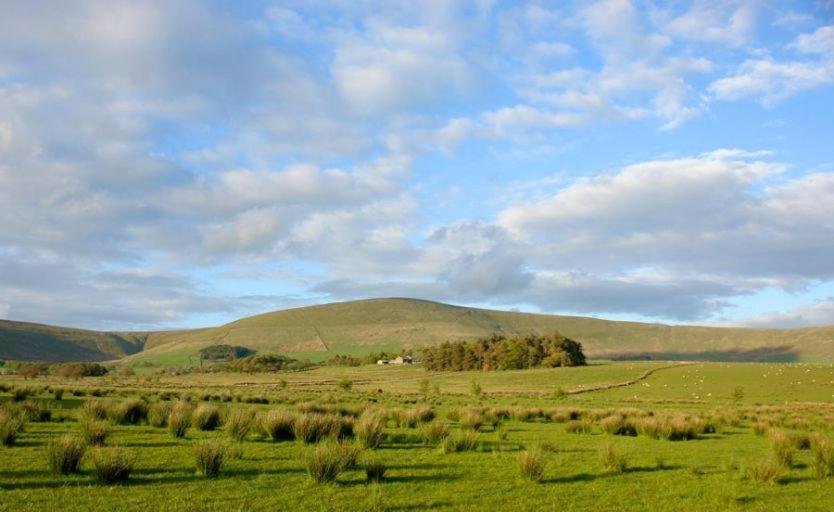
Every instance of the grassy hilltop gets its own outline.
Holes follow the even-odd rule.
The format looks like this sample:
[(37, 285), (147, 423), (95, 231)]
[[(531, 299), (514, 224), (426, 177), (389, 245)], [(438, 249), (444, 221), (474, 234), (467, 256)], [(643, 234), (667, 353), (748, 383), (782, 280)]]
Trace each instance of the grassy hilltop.
[(601, 320), (592, 318), (498, 311), (456, 306), (421, 300), (393, 298), (353, 301), (285, 310), (249, 317), (217, 327), (191, 330), (141, 333), (103, 333), (0, 321), (0, 358), (65, 360), (70, 359), (100, 360), (127, 357), (127, 361), (167, 364), (185, 364), (196, 361), (196, 355), (201, 348), (220, 343), (246, 346), (262, 352), (279, 352), (322, 360), (336, 353), (355, 354), (384, 349), (395, 350), (439, 343), (447, 340), (472, 339), (497, 332), (550, 334), (557, 331), (582, 343), (588, 356), (594, 358), (628, 358), (772, 361), (834, 361), (834, 327), (791, 329), (765, 329), (682, 326)]

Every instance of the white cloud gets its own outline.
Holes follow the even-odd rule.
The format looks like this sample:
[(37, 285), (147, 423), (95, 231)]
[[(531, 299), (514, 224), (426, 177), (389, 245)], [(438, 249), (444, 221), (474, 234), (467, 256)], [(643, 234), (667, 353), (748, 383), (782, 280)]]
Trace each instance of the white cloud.
[(785, 312), (772, 313), (746, 319), (741, 322), (741, 325), (753, 327), (779, 327), (784, 328), (813, 327), (817, 327), (834, 325), (834, 298), (829, 298), (827, 301), (809, 305), (801, 306)]
[(459, 56), (449, 34), (423, 27), (394, 26), (379, 22), (369, 24), (364, 35), (354, 34), (341, 43), (336, 50), (332, 68), (332, 74), (342, 94), (351, 106), (363, 112), (389, 112), (416, 105), (439, 100), (442, 95), (463, 93), (468, 89), (472, 80), (472, 74), (465, 59)]
[(583, 178), (546, 198), (512, 206), (501, 213), (498, 223), (531, 245), (529, 260), (531, 265), (545, 265), (550, 261), (557, 261), (566, 268), (580, 268), (595, 272), (626, 272), (636, 267), (648, 265), (677, 274), (711, 276), (741, 286), (761, 286), (745, 280), (769, 279), (790, 287), (810, 279), (834, 279), (834, 263), (824, 255), (834, 247), (834, 210), (827, 205), (834, 203), (834, 178), (829, 174), (811, 174), (785, 181), (780, 178), (781, 164), (761, 158), (762, 154), (748, 154), (736, 151), (720, 151), (689, 158), (652, 161), (630, 165), (611, 173), (592, 178)]
[(734, 46), (740, 46), (746, 44), (752, 37), (757, 21), (756, 3), (747, 1), (737, 2), (702, 0), (696, 0), (690, 9), (680, 15), (674, 16), (664, 23), (664, 28), (667, 33), (674, 36), (690, 40), (712, 43), (728, 44)]
[(734, 74), (714, 81), (709, 88), (713, 95), (720, 100), (759, 99), (766, 105), (771, 105), (798, 93), (834, 83), (834, 26), (822, 26), (813, 33), (800, 35), (791, 46), (802, 54), (811, 55), (813, 59), (780, 61), (768, 56), (761, 58), (747, 60), (740, 65)]

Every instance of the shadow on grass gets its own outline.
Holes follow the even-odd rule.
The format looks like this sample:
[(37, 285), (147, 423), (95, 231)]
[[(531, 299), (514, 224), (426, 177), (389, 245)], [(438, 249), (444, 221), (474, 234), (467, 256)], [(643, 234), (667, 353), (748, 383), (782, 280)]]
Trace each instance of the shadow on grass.
[[(6, 491), (21, 490), (54, 489), (69, 487), (95, 485), (108, 486), (97, 481), (93, 472), (85, 471), (70, 477), (53, 476), (51, 472), (40, 470), (30, 470), (28, 471), (9, 471), (0, 473), (0, 475), (11, 477), (31, 476), (36, 477), (51, 477), (51, 480), (45, 480), (14, 482), (0, 482), (0, 490)], [(187, 483), (210, 480), (196, 473), (194, 469), (187, 468), (138, 468), (133, 470), (128, 481), (114, 485), (129, 487), (151, 485), (161, 485), (181, 483)], [(248, 476), (277, 475), (296, 473), (304, 473), (304, 469), (296, 468), (284, 468), (272, 470), (246, 469), (242, 470), (229, 469), (223, 470), (217, 478), (211, 480), (222, 480)]]
[(787, 485), (797, 483), (807, 482), (817, 480), (817, 478), (805, 476), (800, 477), (798, 476), (787, 476), (779, 479), (778, 481), (779, 485)]
[(442, 501), (438, 502), (434, 502), (426, 504), (414, 504), (392, 505), (386, 505), (384, 510), (391, 511), (402, 511), (425, 510), (433, 510), (438, 508), (449, 507), (453, 506), (452, 502), (446, 501)]
[(174, 441), (166, 441), (164, 442), (143, 442), (121, 443), (120, 446), (142, 448), (159, 448), (177, 446), (186, 446), (183, 444), (181, 444)]
[(542, 484), (550, 484), (588, 482), (600, 479), (615, 477), (633, 473), (651, 473), (681, 469), (681, 466), (671, 465), (660, 467), (653, 466), (649, 467), (641, 467), (627, 468), (621, 473), (608, 472), (598, 473), (579, 473), (571, 476), (551, 478), (542, 480)]
[[(451, 474), (432, 474), (430, 475), (405, 475), (387, 476), (379, 483), (382, 485), (388, 484), (403, 483), (431, 482), (458, 480), (459, 476)], [(343, 487), (364, 486), (370, 484), (365, 478), (357, 478), (350, 480), (341, 480), (336, 483)]]

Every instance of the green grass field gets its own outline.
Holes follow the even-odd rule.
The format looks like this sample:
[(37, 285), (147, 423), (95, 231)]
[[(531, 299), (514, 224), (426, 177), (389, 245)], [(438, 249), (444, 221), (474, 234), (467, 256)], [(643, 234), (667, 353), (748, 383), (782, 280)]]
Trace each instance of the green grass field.
[[(4, 385), (39, 391), (33, 400), (52, 409), (52, 421), (30, 421), (14, 446), (0, 448), (0, 510), (636, 510), (831, 510), (834, 478), (817, 476), (813, 451), (799, 444), (791, 449), (792, 459), (771, 483), (757, 481), (749, 472), (773, 456), (773, 438), (779, 431), (799, 438), (813, 431), (834, 440), (834, 369), (831, 365), (756, 363), (593, 362), (588, 367), (497, 372), (429, 373), (416, 366), (324, 367), (309, 371), (250, 375), (228, 374), (64, 380), (53, 377), (27, 381), (6, 377)], [(226, 431), (188, 430), (185, 438), (173, 438), (166, 429), (143, 425), (111, 425), (106, 445), (126, 448), (135, 461), (130, 478), (123, 484), (108, 485), (97, 482), (89, 455), (82, 463), (80, 473), (66, 476), (51, 473), (45, 457), (49, 440), (78, 431), (85, 401), (116, 402), (140, 395), (153, 404), (172, 392), (187, 396), (193, 405), (209, 401), (224, 411), (236, 409), (297, 411), (309, 402), (356, 411), (367, 408), (395, 411), (428, 406), (456, 437), (462, 432), (460, 414), (471, 406), (480, 411), (531, 411), (532, 418), (513, 417), (481, 426), (474, 435), (475, 448), (444, 454), (438, 446), (421, 441), (419, 430), (388, 421), (380, 448), (363, 450), (360, 461), (379, 461), (387, 467), (384, 481), (368, 483), (362, 469), (344, 469), (332, 484), (316, 484), (307, 473), (306, 463), (317, 445), (297, 441), (274, 442), (254, 431), (244, 439), (241, 458), (227, 458), (217, 479), (196, 474), (193, 447), (200, 439), (216, 439), (231, 445)], [(658, 417), (687, 414), (711, 421), (717, 427), (690, 440), (672, 441), (645, 436), (612, 435), (602, 432), (606, 417), (619, 414), (638, 423), (650, 411)], [(518, 459), (523, 450), (539, 450), (546, 468), (539, 484), (521, 477)], [(603, 467), (602, 456), (612, 442), (626, 461), (625, 471), (615, 473)], [(553, 412), (571, 412), (588, 419), (589, 433), (568, 433), (571, 424)], [(45, 387), (65, 389), (60, 403)], [(473, 380), (481, 386), (484, 395), (476, 397), (471, 392)], [(269, 404), (245, 403), (255, 398), (269, 400)], [(566, 390), (568, 396), (554, 397), (554, 389)], [(2, 397), (9, 408), (12, 389)], [(353, 385), (347, 391), (338, 385), (347, 380)]]

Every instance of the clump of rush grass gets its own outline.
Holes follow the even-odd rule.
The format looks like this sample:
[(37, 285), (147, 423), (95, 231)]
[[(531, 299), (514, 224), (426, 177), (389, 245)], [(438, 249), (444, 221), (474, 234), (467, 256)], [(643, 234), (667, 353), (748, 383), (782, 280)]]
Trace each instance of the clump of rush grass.
[(627, 460), (614, 443), (608, 443), (601, 453), (601, 461), (604, 469), (613, 473), (623, 473), (627, 467)]
[(771, 427), (770, 423), (765, 421), (759, 420), (752, 425), (752, 429), (756, 435), (763, 436)]
[(18, 436), (24, 431), (26, 423), (25, 417), (17, 411), (9, 410), (10, 409), (0, 408), (0, 443), (5, 446), (14, 446)]
[(143, 399), (131, 398), (110, 405), (107, 410), (107, 414), (111, 421), (116, 424), (139, 424), (143, 422), (147, 419), (148, 411), (148, 404)]
[(195, 443), (193, 448), (194, 452), (197, 473), (205, 476), (209, 478), (217, 477), (223, 464), (225, 456), (225, 448), (216, 440), (203, 440)]
[(813, 457), (815, 470), (819, 478), (831, 477), (834, 476), (834, 446), (827, 436), (817, 433), (809, 435), (809, 442)]
[(345, 440), (341, 440), (336, 443), (342, 461), (343, 469), (353, 469), (358, 467), (359, 459), (362, 453), (362, 446), (356, 443)]
[(308, 458), (306, 464), (307, 473), (315, 482), (320, 484), (327, 483), (334, 481), (344, 468), (344, 463), (342, 451), (336, 442), (332, 440), (329, 440), (316, 446), (312, 453)]
[(163, 428), (167, 426), (168, 422), (168, 418), (171, 412), (172, 404), (166, 401), (160, 401), (155, 403), (154, 403), (149, 407), (148, 414), (148, 424), (154, 427)]
[(441, 421), (434, 421), (422, 424), (419, 430), (420, 436), (425, 444), (436, 444), (440, 442), (449, 435), (449, 429), (447, 424)]
[(168, 429), (171, 435), (176, 438), (184, 438), (191, 423), (191, 414), (192, 410), (190, 404), (184, 401), (180, 401), (173, 405), (169, 413), (167, 420)]
[(770, 442), (771, 452), (774, 460), (784, 468), (791, 468), (793, 460), (793, 441), (790, 436), (786, 431), (779, 429), (771, 429), (767, 434)]
[(790, 434), (791, 441), (794, 448), (800, 450), (809, 450), (811, 447), (810, 434), (806, 432), (794, 432)]
[(440, 445), (441, 452), (445, 454), (468, 451), (473, 451), (477, 449), (479, 445), (474, 431), (467, 431), (462, 434), (456, 433), (444, 438)]
[(112, 484), (127, 481), (133, 468), (133, 459), (131, 455), (122, 448), (117, 448), (97, 448), (93, 450), (91, 456), (95, 470), (96, 477), (101, 482), (107, 484)]
[(193, 427), (202, 431), (212, 431), (219, 427), (221, 423), (221, 416), (218, 407), (210, 404), (203, 403), (197, 406), (192, 414), (191, 421)]
[(105, 444), (109, 429), (108, 425), (106, 421), (89, 417), (84, 417), (79, 422), (79, 428), (81, 437), (88, 445), (95, 446), (102, 446)]
[(24, 416), (25, 420), (33, 422), (47, 422), (52, 420), (52, 412), (49, 408), (44, 406), (39, 403), (27, 399), (17, 405), (17, 411)]
[(462, 411), (459, 417), (459, 423), (461, 427), (466, 430), (475, 431), (479, 430), (483, 425), (485, 420), (483, 414), (478, 410), (474, 408), (467, 408)]
[(604, 432), (611, 435), (630, 436), (637, 436), (637, 431), (634, 422), (618, 414), (609, 416), (600, 420), (599, 425)]
[(107, 419), (109, 410), (108, 404), (101, 400), (90, 399), (85, 401), (82, 410), (82, 415), (88, 418), (103, 420)]
[(354, 425), (354, 434), (356, 438), (364, 447), (374, 449), (378, 448), (381, 444), (384, 437), (384, 430), (387, 420), (385, 411), (367, 409), (359, 418)]
[(296, 415), (289, 411), (282, 409), (273, 409), (262, 413), (259, 417), (258, 422), (260, 430), (274, 442), (292, 440), (295, 438), (294, 427), (296, 419)]
[(543, 478), (545, 469), (545, 464), (540, 450), (535, 448), (530, 450), (526, 450), (521, 453), (518, 458), (518, 465), (522, 476), (527, 479), (534, 482), (541, 482)]
[(774, 457), (770, 456), (758, 463), (752, 465), (747, 468), (747, 475), (754, 480), (760, 483), (764, 483), (772, 485), (779, 482), (784, 468), (784, 466), (777, 460)]
[(330, 414), (310, 413), (300, 414), (294, 425), (294, 430), (296, 439), (308, 443), (316, 443), (330, 437), (336, 437), (340, 431), (340, 421), (338, 417)]
[(534, 420), (535, 416), (532, 410), (527, 408), (521, 407), (514, 407), (511, 411), (512, 417), (515, 421), (524, 422), (530, 422)]
[(246, 409), (231, 409), (228, 414), (225, 421), (224, 428), (228, 436), (234, 441), (239, 442), (243, 442), (252, 430), (254, 421), (253, 411)]
[(591, 432), (593, 423), (591, 420), (570, 420), (565, 423), (565, 430), (567, 433), (578, 434), (587, 434)]
[(55, 439), (50, 440), (47, 446), (47, 458), (48, 464), (53, 473), (66, 475), (73, 473), (77, 473), (82, 459), (86, 451), (86, 445), (80, 437), (72, 435), (65, 435)]
[(436, 417), (435, 413), (431, 408), (425, 407), (416, 407), (407, 410), (404, 415), (404, 425), (408, 428), (417, 428), (419, 425), (430, 422)]

